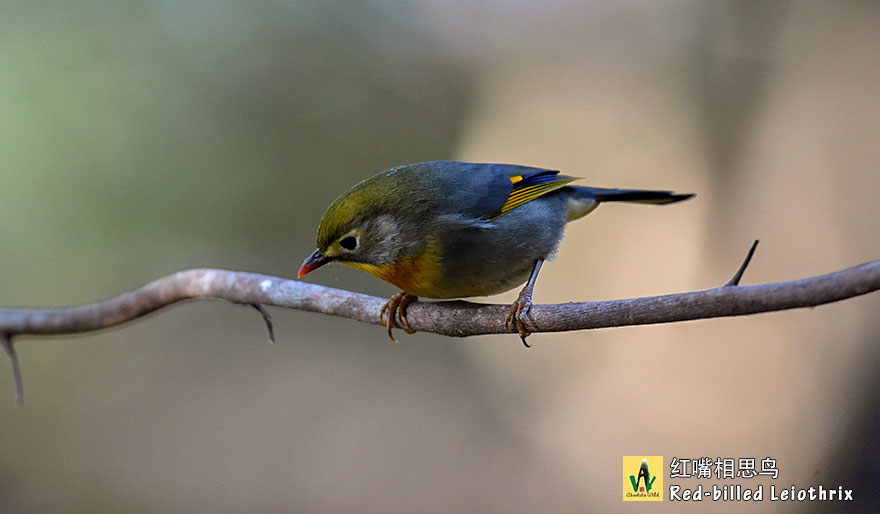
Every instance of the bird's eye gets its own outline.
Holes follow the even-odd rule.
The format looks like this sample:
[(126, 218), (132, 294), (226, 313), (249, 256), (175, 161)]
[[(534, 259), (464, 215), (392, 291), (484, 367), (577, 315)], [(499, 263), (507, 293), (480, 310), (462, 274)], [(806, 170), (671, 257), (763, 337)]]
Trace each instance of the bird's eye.
[(340, 240), (339, 245), (344, 249), (349, 251), (354, 250), (357, 246), (358, 242), (356, 237), (352, 236), (347, 236)]

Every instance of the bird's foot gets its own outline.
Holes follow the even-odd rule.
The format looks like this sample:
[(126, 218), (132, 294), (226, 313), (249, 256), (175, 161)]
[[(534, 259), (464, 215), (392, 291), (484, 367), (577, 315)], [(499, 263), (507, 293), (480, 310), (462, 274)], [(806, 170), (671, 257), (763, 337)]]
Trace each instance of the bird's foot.
[(532, 346), (527, 342), (527, 338), (531, 333), (536, 324), (529, 313), (532, 303), (532, 288), (527, 285), (519, 294), (518, 298), (511, 306), (510, 311), (506, 319), (505, 325), (506, 329), (512, 332), (518, 332), (525, 347), (529, 348)]
[[(384, 305), (380, 313), (380, 321), (386, 324), (387, 328), (387, 332), (392, 341), (397, 342), (392, 333), (392, 329), (396, 326), (402, 329), (409, 334), (415, 333), (415, 330), (411, 328), (406, 320), (405, 314), (407, 305), (412, 302), (418, 300), (417, 296), (408, 294), (405, 292), (400, 292), (389, 299)], [(385, 318), (386, 311), (388, 315), (387, 321)]]

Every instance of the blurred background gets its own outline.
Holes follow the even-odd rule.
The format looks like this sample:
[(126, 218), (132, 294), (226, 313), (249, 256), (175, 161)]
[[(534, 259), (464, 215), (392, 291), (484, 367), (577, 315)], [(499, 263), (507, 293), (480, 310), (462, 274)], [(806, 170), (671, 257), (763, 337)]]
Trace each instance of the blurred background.
[[(314, 247), (316, 226), (327, 204), (353, 183), (391, 166), (434, 158), (516, 163), (560, 169), (596, 186), (674, 189), (699, 194), (690, 202), (663, 208), (611, 204), (570, 226), (557, 258), (543, 269), (534, 298), (540, 303), (624, 298), (714, 287), (728, 281), (756, 237), (762, 241), (742, 283), (780, 281), (821, 274), (880, 258), (880, 144), (880, 5), (869, 1), (513, 1), (198, 2), (85, 0), (77, 2), (9, 2), (0, 7), (0, 293), (1, 306), (60, 306), (103, 299), (183, 268), (220, 267), (291, 277)], [(513, 334), (458, 340), (418, 333), (391, 344), (382, 328), (307, 313), (272, 309), (279, 341), (271, 346), (258, 313), (221, 302), (187, 303), (117, 330), (86, 336), (18, 340), (27, 403), (16, 407), (7, 365), (0, 372), (0, 512), (469, 512), (758, 511), (868, 511), (880, 497), (868, 474), (880, 471), (879, 295), (875, 294), (813, 309), (688, 323), (533, 336), (527, 351)], [(744, 486), (846, 486), (862, 504), (638, 504), (621, 502), (621, 456), (646, 454), (681, 457), (777, 458), (780, 478), (736, 482)], [(390, 285), (341, 265), (311, 273), (307, 280), (385, 297), (396, 292)], [(516, 292), (489, 300), (509, 303)]]

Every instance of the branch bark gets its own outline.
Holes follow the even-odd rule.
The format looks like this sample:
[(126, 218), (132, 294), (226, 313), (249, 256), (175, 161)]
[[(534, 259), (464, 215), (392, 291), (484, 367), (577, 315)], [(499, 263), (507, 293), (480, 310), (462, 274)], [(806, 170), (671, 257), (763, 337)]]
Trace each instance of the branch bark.
[[(212, 298), (258, 307), (272, 334), (271, 318), (259, 305), (268, 305), (325, 314), (383, 326), (378, 316), (387, 299), (266, 275), (216, 269), (191, 269), (158, 279), (137, 289), (100, 302), (74, 307), (46, 309), (0, 309), (0, 341), (10, 358), (16, 383), (20, 385), (20, 376), (13, 346), (13, 338), (22, 335), (67, 335), (93, 331), (120, 325), (183, 300)], [(821, 305), (865, 294), (880, 289), (880, 259), (834, 273), (792, 281), (743, 286), (737, 285), (754, 248), (736, 274), (725, 286), (705, 290), (631, 299), (532, 306), (530, 316), (534, 322), (534, 332), (553, 332), (662, 323), (752, 314)], [(416, 330), (458, 337), (487, 334), (509, 333), (504, 326), (510, 305), (477, 304), (463, 301), (419, 302), (410, 304), (406, 314), (410, 327)], [(20, 389), (17, 385), (17, 398), (20, 402)]]

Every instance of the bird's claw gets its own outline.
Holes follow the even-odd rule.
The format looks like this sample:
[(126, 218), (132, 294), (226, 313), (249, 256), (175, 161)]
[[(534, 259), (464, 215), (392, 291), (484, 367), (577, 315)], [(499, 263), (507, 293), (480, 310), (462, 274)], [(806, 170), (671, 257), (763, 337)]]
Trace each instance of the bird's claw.
[[(392, 330), (396, 325), (409, 335), (416, 332), (411, 328), (406, 319), (405, 315), (407, 305), (412, 302), (418, 300), (418, 296), (410, 295), (404, 292), (400, 292), (392, 297), (384, 304), (380, 313), (380, 321), (387, 325), (387, 332), (392, 341), (397, 342), (393, 335)], [(384, 319), (387, 311), (388, 319)]]
[(532, 304), (531, 297), (531, 291), (524, 289), (520, 294), (516, 301), (512, 304), (508, 315), (505, 322), (505, 328), (512, 332), (518, 332), (525, 347), (529, 348), (532, 346), (527, 342), (527, 338), (532, 332), (532, 330), (536, 325), (529, 312)]

